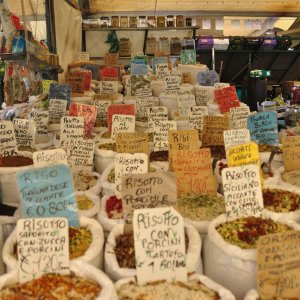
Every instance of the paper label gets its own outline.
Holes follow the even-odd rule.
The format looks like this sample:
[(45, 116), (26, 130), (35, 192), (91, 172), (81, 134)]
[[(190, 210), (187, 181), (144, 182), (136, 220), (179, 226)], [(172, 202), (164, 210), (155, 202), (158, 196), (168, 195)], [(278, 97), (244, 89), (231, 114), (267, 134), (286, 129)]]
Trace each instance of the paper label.
[(258, 291), (262, 299), (268, 299), (272, 297), (277, 298), (285, 298), (296, 299), (300, 293), (300, 270), (299, 266), (300, 260), (300, 232), (295, 230), (291, 230), (286, 232), (260, 236), (257, 245), (257, 283)]
[(192, 50), (193, 49), (189, 50), (182, 50), (181, 52), (180, 59), (182, 64), (185, 65), (195, 65), (196, 63), (196, 50)]
[(152, 59), (152, 63), (153, 73), (158, 75), (157, 72), (157, 66), (161, 64), (166, 64), (168, 65), (169, 58), (165, 56), (160, 56), (162, 57), (155, 57)]
[(157, 151), (168, 150), (168, 134), (169, 130), (175, 130), (177, 129), (177, 125), (176, 121), (155, 121), (153, 130), (154, 134), (153, 138), (154, 142), (154, 151)]
[(90, 59), (90, 57), (89, 52), (78, 52), (77, 57), (77, 61), (89, 61)]
[(121, 132), (134, 132), (135, 130), (135, 116), (127, 115), (113, 115), (112, 120), (112, 126), (111, 139), (115, 139), (115, 137), (116, 133)]
[(136, 112), (137, 120), (142, 121), (144, 121), (146, 118), (147, 120), (147, 112), (149, 107), (153, 107), (153, 102), (148, 99), (137, 98), (136, 100), (136, 104), (135, 109), (136, 107)]
[(131, 78), (130, 82), (131, 86), (130, 90), (131, 92), (131, 96), (135, 96), (143, 98), (146, 97), (151, 97), (152, 95), (151, 88), (150, 90), (150, 86), (151, 78), (146, 75), (132, 75)]
[(164, 64), (157, 64), (156, 66), (156, 70), (157, 78), (159, 79), (163, 79), (170, 74), (170, 72), (169, 67), (167, 63), (162, 63)]
[(111, 134), (112, 128), (112, 119), (113, 115), (121, 115), (119, 114), (126, 115), (130, 115), (134, 116), (135, 114), (134, 104), (113, 104), (109, 106), (108, 107), (108, 129)]
[(120, 77), (120, 67), (105, 66), (101, 66), (100, 69), (99, 76), (99, 80), (102, 81), (119, 81)]
[(50, 89), (50, 85), (54, 83), (57, 83), (57, 81), (53, 80), (42, 80), (42, 85), (43, 93), (48, 93)]
[(61, 118), (61, 124), (60, 141), (61, 147), (65, 149), (68, 148), (70, 140), (73, 139), (83, 138), (83, 132), (84, 128), (83, 123), (83, 117), (79, 116), (80, 117), (75, 117), (65, 116)]
[(179, 114), (182, 116), (186, 116), (190, 115), (191, 108), (195, 106), (196, 106), (195, 97), (194, 95), (182, 95), (184, 96), (177, 95), (177, 103)]
[(231, 220), (238, 218), (245, 217), (254, 216), (258, 217), (262, 215), (262, 212), (264, 208), (263, 201), (262, 190), (260, 178), (260, 171), (257, 165), (249, 164), (249, 165), (233, 167), (226, 168), (222, 170), (222, 177), (226, 211), (228, 219)]
[(197, 87), (195, 90), (195, 95), (196, 105), (199, 106), (206, 106), (206, 103), (209, 101), (214, 100), (214, 87), (204, 86), (197, 86)]
[(190, 129), (194, 129), (201, 130), (203, 129), (203, 119), (205, 115), (208, 115), (208, 110), (207, 106), (194, 106), (190, 108), (189, 119), (189, 125)]
[(154, 129), (155, 123), (155, 121), (167, 121), (168, 119), (168, 108), (164, 106), (158, 106), (156, 107), (152, 107), (148, 108), (147, 112), (148, 114), (148, 129), (149, 133), (152, 133)]
[(148, 133), (142, 132), (119, 132), (115, 134), (116, 146), (116, 151), (119, 153), (132, 153), (130, 154), (139, 153), (144, 153), (148, 155), (149, 155)]
[(115, 193), (117, 197), (121, 198), (121, 190), (122, 176), (126, 175), (139, 174), (144, 174), (148, 172), (148, 157), (146, 154), (142, 153), (129, 154), (127, 153), (117, 153), (115, 157), (115, 179), (116, 191)]
[(17, 185), (21, 202), (22, 214), (23, 218), (60, 217), (65, 217), (68, 219), (69, 225), (79, 227), (77, 204), (74, 188), (73, 180), (70, 168), (65, 165), (55, 165), (53, 166), (28, 169), (17, 172)]
[(84, 135), (86, 136), (90, 136), (92, 135), (92, 131), (95, 124), (97, 114), (97, 110), (95, 106), (75, 103), (71, 103), (69, 112), (69, 116), (82, 116), (84, 121)]
[(106, 65), (110, 66), (109, 65), (113, 66), (114, 65), (118, 65), (118, 59), (119, 55), (116, 53), (106, 53), (105, 56), (105, 65)]
[(298, 170), (300, 169), (300, 136), (288, 136), (282, 138), (282, 146), (284, 165), (285, 171), (289, 171)]
[(71, 89), (72, 93), (84, 94), (84, 81), (85, 79), (84, 74), (80, 73), (66, 73), (65, 76), (65, 82), (71, 86)]
[(44, 167), (57, 164), (63, 164), (68, 165), (66, 152), (62, 149), (49, 149), (51, 150), (46, 150), (33, 152), (33, 158), (34, 166), (37, 167)]
[(122, 198), (124, 217), (125, 225), (124, 232), (132, 232), (132, 219), (134, 209), (150, 208), (172, 206), (176, 207), (177, 201), (177, 196), (176, 179), (175, 174), (170, 172), (157, 171), (145, 174), (127, 175), (122, 177)]
[(148, 71), (148, 66), (144, 64), (140, 64), (132, 63), (131, 66), (131, 70), (130, 68), (131, 74), (132, 75), (147, 75)]
[(19, 119), (15, 118), (13, 121), (15, 134), (18, 146), (23, 146), (35, 148), (35, 144), (36, 126), (34, 120), (24, 119)]
[(100, 81), (100, 85), (99, 83), (100, 89), (100, 94), (117, 95), (118, 93), (118, 82), (116, 81)]
[(246, 129), (247, 127), (247, 119), (250, 114), (250, 110), (249, 107), (232, 107), (234, 108), (230, 108), (230, 125), (231, 129)]
[(73, 172), (73, 173), (77, 173), (81, 171), (85, 172), (89, 174), (93, 171), (93, 164), (95, 147), (95, 143), (96, 142), (87, 140), (81, 139), (74, 139), (69, 141), (69, 146), (67, 149), (67, 160)]
[(214, 92), (214, 96), (217, 103), (218, 103), (219, 107), (221, 113), (229, 112), (230, 108), (236, 107), (240, 107), (239, 99), (238, 98), (236, 91), (235, 86), (231, 86), (229, 87), (228, 87), (217, 89)]
[(65, 100), (54, 99), (50, 99), (49, 104), (49, 109), (48, 107), (49, 113), (49, 123), (55, 124), (59, 124), (61, 122), (61, 118), (66, 114), (67, 101)]
[(39, 135), (46, 135), (48, 132), (49, 114), (49, 112), (48, 111), (36, 110), (32, 110), (29, 114), (28, 118), (31, 119), (33, 119), (36, 125), (36, 134)]
[(51, 83), (50, 86), (49, 92), (48, 99), (63, 99), (67, 100), (67, 107), (69, 107), (71, 95), (71, 87), (69, 84), (65, 84)]
[[(136, 257), (137, 275), (138, 284), (141, 285), (153, 281), (162, 280), (187, 282), (186, 256), (183, 219), (177, 211), (173, 207), (165, 208), (140, 209), (134, 211), (133, 219), (134, 233), (135, 253)], [(153, 220), (161, 220), (158, 222), (153, 222)], [(166, 253), (162, 257), (161, 253)]]
[(56, 273), (64, 275), (70, 275), (69, 264), (69, 231), (67, 219), (63, 218), (31, 218), (29, 219), (19, 219), (17, 223), (17, 245), (19, 282), (22, 283), (36, 279), (47, 273)]
[(248, 129), (250, 130), (251, 140), (256, 142), (259, 144), (278, 145), (279, 142), (278, 137), (278, 128), (277, 113), (275, 112), (261, 112), (254, 115), (249, 116), (248, 119)]
[(165, 77), (165, 90), (168, 91), (175, 91), (180, 89), (181, 81), (181, 74), (171, 74)]
[(232, 146), (237, 146), (235, 145), (250, 143), (250, 133), (248, 129), (239, 129), (235, 130), (226, 130), (223, 132), (224, 138), (225, 149), (226, 149)]
[(18, 155), (17, 143), (13, 124), (11, 121), (0, 120), (0, 150), (1, 156), (14, 156)]
[(111, 105), (112, 101), (110, 100), (95, 100), (94, 99), (93, 104), (97, 109), (97, 111), (96, 122), (95, 127), (108, 127), (108, 106)]

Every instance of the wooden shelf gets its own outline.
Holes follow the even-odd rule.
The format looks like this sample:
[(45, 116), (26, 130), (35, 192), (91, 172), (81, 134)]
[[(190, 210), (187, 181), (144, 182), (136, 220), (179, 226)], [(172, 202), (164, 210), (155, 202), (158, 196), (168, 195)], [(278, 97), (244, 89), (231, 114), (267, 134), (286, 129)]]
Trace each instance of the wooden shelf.
[(201, 27), (196, 26), (193, 26), (189, 27), (161, 27), (163, 28), (157, 27), (141, 27), (133, 28), (127, 27), (125, 28), (121, 27), (117, 27), (111, 28), (113, 27), (103, 28), (99, 27), (95, 28), (84, 28), (83, 26), (83, 31), (114, 31), (112, 30), (119, 31), (143, 31), (147, 30), (156, 31), (166, 31), (187, 30), (196, 30), (200, 28)]

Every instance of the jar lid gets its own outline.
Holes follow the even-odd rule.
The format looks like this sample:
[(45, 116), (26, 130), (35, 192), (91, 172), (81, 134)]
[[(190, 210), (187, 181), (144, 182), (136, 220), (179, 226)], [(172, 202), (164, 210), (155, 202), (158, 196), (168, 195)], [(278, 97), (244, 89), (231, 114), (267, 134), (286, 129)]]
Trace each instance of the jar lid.
[(119, 18), (119, 16), (112, 16), (112, 18)]
[(100, 20), (109, 20), (109, 17), (108, 17), (102, 16), (104, 17), (100, 17)]
[(174, 15), (167, 15), (167, 18), (174, 18)]
[(139, 18), (146, 18), (146, 16), (139, 16)]

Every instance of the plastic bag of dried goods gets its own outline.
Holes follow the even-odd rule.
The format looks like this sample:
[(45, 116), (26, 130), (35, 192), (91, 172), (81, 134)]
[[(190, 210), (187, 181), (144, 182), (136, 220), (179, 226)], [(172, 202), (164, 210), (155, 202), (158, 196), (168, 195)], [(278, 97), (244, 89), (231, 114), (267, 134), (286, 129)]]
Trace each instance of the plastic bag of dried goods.
[(100, 194), (101, 190), (101, 177), (99, 173), (95, 172), (91, 172), (90, 174), (74, 174), (73, 179), (76, 192), (77, 191), (83, 192), (83, 191), (92, 193), (98, 195)]
[(84, 216), (88, 218), (96, 218), (97, 215), (100, 209), (100, 198), (95, 194), (88, 192), (76, 192), (76, 195), (78, 207), (78, 212), (80, 216)]
[(105, 142), (100, 142), (96, 144), (95, 149), (95, 158), (94, 163), (95, 169), (98, 173), (102, 174), (107, 166), (112, 162), (113, 162), (116, 154), (115, 147), (116, 149), (116, 145), (114, 141), (109, 142), (103, 141)]

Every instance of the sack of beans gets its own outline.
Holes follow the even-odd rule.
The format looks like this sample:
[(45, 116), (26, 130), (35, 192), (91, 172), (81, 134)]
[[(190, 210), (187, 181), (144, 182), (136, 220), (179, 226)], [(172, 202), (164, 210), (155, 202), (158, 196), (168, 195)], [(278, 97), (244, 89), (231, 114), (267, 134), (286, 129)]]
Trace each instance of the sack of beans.
[(1, 202), (5, 204), (14, 206), (18, 206), (20, 202), (19, 197), (16, 181), (16, 173), (21, 170), (27, 169), (33, 167), (32, 152), (25, 152), (19, 151), (18, 156), (10, 156), (2, 158), (2, 162), (0, 166), (0, 182), (1, 196), (2, 198)]
[(248, 217), (236, 219), (228, 222), (225, 214), (218, 217), (209, 224), (207, 237), (204, 242), (204, 251), (203, 255), (204, 267), (204, 273), (212, 279), (219, 283), (233, 292), (237, 299), (243, 299), (243, 296), (251, 289), (256, 287), (256, 244), (260, 235), (283, 232), (290, 230), (299, 230), (300, 226), (293, 220), (275, 215), (269, 217), (264, 213), (262, 217)]
[(99, 195), (101, 191), (101, 177), (99, 173), (95, 172), (86, 173), (84, 172), (78, 172), (80, 173), (73, 174), (73, 178), (75, 190), (81, 192), (89, 192), (96, 195)]
[(88, 218), (96, 218), (97, 215), (100, 209), (100, 199), (97, 195), (90, 192), (76, 192), (76, 197), (78, 209), (78, 212), (80, 216), (84, 216)]
[(103, 142), (97, 143), (95, 147), (95, 157), (94, 164), (96, 172), (102, 174), (107, 166), (112, 162), (113, 162), (116, 154), (116, 144), (114, 141), (108, 142)]
[(30, 295), (30, 299), (52, 299), (54, 294), (56, 299), (75, 299), (98, 300), (113, 300), (117, 299), (115, 289), (112, 282), (104, 272), (89, 264), (78, 261), (76, 262), (70, 261), (70, 275), (62, 275), (53, 273), (47, 274), (35, 279), (19, 285), (18, 270), (14, 270), (0, 277), (0, 299), (28, 299), (28, 295)]
[[(133, 233), (129, 234), (124, 234), (124, 225), (117, 225), (109, 234), (105, 244), (104, 261), (104, 266), (106, 274), (114, 281), (128, 277), (136, 276), (135, 262), (134, 241)], [(201, 239), (196, 229), (192, 225), (185, 224), (185, 233), (187, 253), (186, 262), (187, 272), (195, 272), (199, 274), (203, 274), (201, 255)]]
[[(103, 231), (101, 226), (96, 220), (84, 217), (79, 217), (80, 228), (69, 227), (69, 246), (70, 260), (75, 261), (82, 261), (91, 264), (98, 268), (103, 269), (103, 252), (104, 238)], [(3, 260), (8, 270), (13, 270), (17, 268), (17, 232), (15, 228), (14, 230), (5, 242), (2, 253)]]

